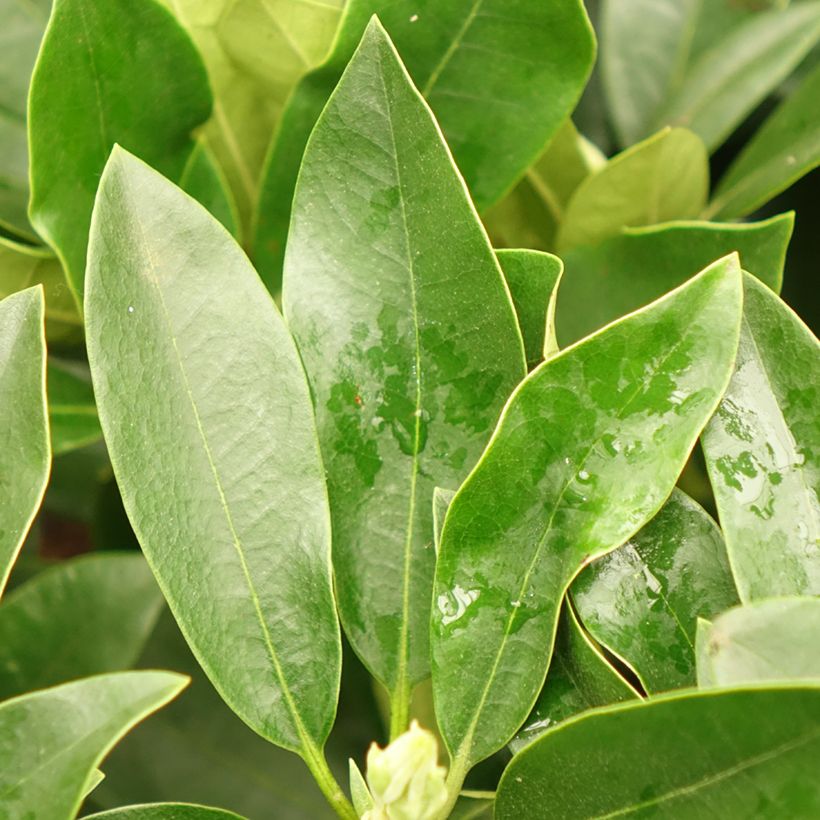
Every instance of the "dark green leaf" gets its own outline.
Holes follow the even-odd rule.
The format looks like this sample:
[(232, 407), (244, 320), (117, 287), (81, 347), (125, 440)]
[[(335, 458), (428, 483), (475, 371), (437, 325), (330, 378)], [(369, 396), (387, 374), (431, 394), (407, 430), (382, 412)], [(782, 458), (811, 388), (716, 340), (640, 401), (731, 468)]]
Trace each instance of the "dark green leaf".
[(189, 38), (166, 10), (152, 0), (56, 0), (32, 79), (29, 106), (32, 195), (29, 214), (36, 229), (58, 253), (75, 296), (81, 302), (89, 225), (98, 181), (113, 144), (120, 143), (171, 178), (178, 180), (194, 144), (189, 133), (211, 115), (211, 96), (204, 67)]
[(82, 677), (127, 669), (135, 663), (160, 614), (162, 596), (144, 560), (139, 554), (98, 553), (59, 563), (13, 590), (0, 605), (0, 699)]
[(587, 567), (573, 584), (572, 595), (582, 621), (593, 637), (630, 665), (647, 691), (655, 692), (695, 685), (695, 638), (698, 617), (710, 618), (735, 604), (738, 600), (720, 531), (712, 520), (698, 505), (679, 490), (675, 490), (660, 512), (626, 544)]
[(709, 180), (709, 171), (706, 151), (700, 139), (690, 131), (681, 128), (663, 130), (611, 159), (599, 170), (584, 179), (570, 198), (556, 241), (557, 247), (565, 251), (580, 245), (593, 245), (618, 234), (623, 227), (637, 227), (698, 216), (706, 202)]
[(496, 253), (510, 291), (524, 343), (528, 366), (533, 367), (556, 352), (558, 348), (555, 336), (554, 316), (558, 284), (563, 272), (563, 262), (553, 255), (531, 250), (501, 250)]
[(594, 37), (581, 0), (514, 0), (351, 0), (345, 8), (337, 38), (326, 62), (302, 80), (289, 101), (267, 160), (257, 213), (254, 257), (268, 286), (277, 290), (290, 216), (290, 205), (302, 155), (311, 131), (357, 45), (372, 13), (380, 16), (416, 84), (431, 105), (480, 210), (502, 197), (535, 159), (574, 108), (594, 60)]
[(548, 732), (516, 756), (502, 777), (496, 801), (496, 820), (542, 820), (546, 818), (663, 817), (684, 820), (707, 817), (734, 818), (812, 818), (820, 814), (820, 790), (817, 777), (817, 761), (820, 754), (820, 688), (777, 687), (772, 689), (727, 691), (667, 696), (639, 704), (628, 704), (583, 715)]
[(578, 622), (572, 607), (565, 601), (556, 633), (555, 646), (544, 686), (533, 710), (518, 733), (508, 745), (514, 753), (556, 724), (586, 710), (640, 697), (635, 689), (623, 679), (609, 663)]
[(0, 704), (0, 802), (5, 816), (13, 820), (28, 818), (74, 818), (79, 809), (88, 778), (115, 743), (139, 721), (174, 698), (187, 685), (187, 678), (173, 673), (148, 671), (116, 673), (88, 678), (8, 700)]
[(820, 164), (820, 119), (817, 115), (817, 106), (820, 99), (820, 67), (819, 65), (768, 119), (722, 177), (707, 212), (717, 218), (726, 219), (744, 216), (758, 208), (798, 179)]
[(737, 607), (721, 614), (713, 622), (703, 621), (698, 622), (697, 645), (698, 685), (703, 686), (732, 686), (764, 681), (812, 679), (820, 681), (820, 655), (815, 651), (820, 637), (820, 599), (813, 597), (764, 599), (747, 606)]
[(331, 590), (327, 499), (307, 386), (295, 347), (276, 309), (245, 256), (226, 231), (205, 210), (153, 170), (123, 150), (115, 149), (101, 179), (90, 242), (86, 307), (89, 356), (104, 434), (129, 518), (166, 597), (201, 664), (229, 705), (261, 735), (315, 762), (333, 723), (339, 686), (340, 638)]
[(234, 237), (241, 238), (238, 212), (226, 180), (212, 153), (203, 140), (199, 140), (188, 160), (180, 178), (179, 187), (206, 207), (210, 213), (222, 223)]
[(90, 376), (85, 368), (72, 362), (50, 358), (47, 367), (47, 382), (48, 404), (52, 450), (55, 456), (99, 440), (102, 435), (99, 423)]
[(712, 261), (734, 251), (739, 252), (743, 268), (752, 273), (777, 293), (781, 288), (786, 252), (794, 222), (794, 214), (785, 214), (757, 223), (732, 225), (698, 222), (679, 222), (625, 231), (595, 247), (574, 249), (563, 256), (566, 270), (558, 292), (556, 326), (560, 346), (567, 346), (619, 317), (648, 303), (681, 284)]
[(2, 421), (0, 440), (0, 596), (3, 591), (15, 560), (43, 498), (51, 464), (51, 456), (45, 396), (45, 375), (46, 357), (44, 331), (44, 306), (43, 289), (38, 286), (8, 296), (0, 302), (0, 417)]
[(84, 820), (243, 820), (239, 815), (225, 810), (192, 804), (176, 803), (155, 803), (140, 805), (128, 806), (85, 816)]
[(436, 573), (432, 627), (433, 680), (439, 724), (457, 769), (477, 762), (505, 744), (528, 715), (543, 684), (564, 591), (583, 565), (625, 542), (656, 513), (673, 488), (700, 431), (717, 404), (731, 373), (741, 312), (741, 279), (736, 255), (721, 260), (671, 294), (545, 362), (514, 393), (484, 455), (451, 504), (445, 521)]
[[(398, 703), (406, 702), (411, 685), (429, 676), (428, 623), (434, 561), (432, 503), (434, 486), (457, 487), (479, 456), (507, 396), (526, 371), (521, 339), (502, 273), (428, 108), (416, 91), (383, 29), (374, 21), (318, 123), (306, 151), (295, 198), (283, 293), (284, 311), (311, 381), (331, 500), (336, 587), (342, 621), (355, 650)], [(347, 161), (338, 163), (340, 149)]]
[(744, 316), (735, 371), (724, 398), (702, 437), (703, 449), (737, 587), (742, 601), (782, 595), (820, 593), (820, 423), (816, 409), (820, 404), (820, 347), (816, 338), (782, 300), (748, 274), (744, 278)]

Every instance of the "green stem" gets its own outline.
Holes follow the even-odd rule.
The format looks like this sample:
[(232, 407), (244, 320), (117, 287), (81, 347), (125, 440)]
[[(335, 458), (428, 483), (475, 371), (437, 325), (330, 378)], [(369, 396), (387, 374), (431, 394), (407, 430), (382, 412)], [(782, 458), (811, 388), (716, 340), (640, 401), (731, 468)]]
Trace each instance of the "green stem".
[(452, 812), (460, 795), (469, 767), (466, 760), (458, 755), (456, 755), (452, 762), (447, 776), (445, 785), (447, 790), (448, 798), (447, 802), (437, 816), (435, 820), (446, 820)]
[(320, 789), (330, 805), (342, 820), (358, 820), (358, 814), (331, 772), (321, 750), (312, 745), (303, 749), (303, 758)]
[(398, 685), (395, 691), (390, 693), (390, 743), (407, 730), (409, 726), (411, 699), (411, 687), (404, 681)]

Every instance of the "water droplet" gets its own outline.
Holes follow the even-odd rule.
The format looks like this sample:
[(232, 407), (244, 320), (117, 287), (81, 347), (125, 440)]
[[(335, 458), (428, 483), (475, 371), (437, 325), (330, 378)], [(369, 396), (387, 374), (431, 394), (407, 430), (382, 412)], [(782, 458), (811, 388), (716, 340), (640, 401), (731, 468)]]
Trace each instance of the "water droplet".
[(133, 314), (135, 309), (133, 305), (129, 305), (127, 309), (127, 311), (129, 314)]
[(521, 606), (521, 601), (519, 600), (515, 600), (511, 602), (512, 607), (517, 608)]
[(409, 22), (413, 23), (417, 22), (419, 18), (419, 14), (414, 14), (409, 18)]

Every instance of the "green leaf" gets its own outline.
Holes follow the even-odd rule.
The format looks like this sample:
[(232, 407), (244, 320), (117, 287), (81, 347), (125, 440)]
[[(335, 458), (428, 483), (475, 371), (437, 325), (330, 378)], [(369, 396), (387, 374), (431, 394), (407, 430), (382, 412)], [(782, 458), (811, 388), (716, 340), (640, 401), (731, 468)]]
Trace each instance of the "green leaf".
[(705, 147), (696, 135), (682, 128), (664, 130), (612, 158), (598, 171), (587, 177), (578, 187), (570, 200), (557, 237), (557, 247), (565, 251), (580, 245), (593, 245), (618, 234), (622, 227), (636, 227), (696, 217), (704, 207), (708, 191), (709, 169)]
[[(692, 40), (703, 4), (702, 0), (604, 0), (602, 4), (601, 37), (601, 71), (606, 103), (619, 144), (629, 146), (648, 136), (655, 127), (658, 111), (679, 83), (685, 73)], [(719, 0), (706, 0), (713, 5)]]
[(744, 278), (744, 315), (735, 371), (724, 398), (702, 437), (702, 444), (736, 584), (743, 602), (765, 597), (820, 593), (820, 460), (820, 423), (816, 414), (820, 398), (820, 347), (816, 338), (783, 301), (748, 274)]
[(508, 403), (486, 452), (452, 502), (445, 521), (436, 572), (431, 636), (433, 680), (438, 721), (456, 770), (466, 768), (504, 745), (527, 717), (543, 684), (564, 591), (583, 565), (622, 544), (655, 514), (671, 491), (701, 429), (716, 406), (731, 373), (741, 311), (741, 284), (737, 256), (720, 261), (671, 294), (545, 362), (522, 383)]
[(496, 254), (509, 288), (523, 339), (528, 366), (531, 368), (555, 353), (558, 348), (555, 336), (554, 316), (558, 286), (563, 270), (563, 264), (559, 257), (533, 250), (498, 250)]
[(567, 119), (539, 159), (526, 171), (525, 175), (512, 191), (483, 215), (483, 219), (495, 247), (511, 248), (523, 247), (541, 250), (554, 249), (555, 237), (569, 199), (578, 186), (589, 174), (603, 166), (606, 161), (600, 151), (579, 133), (571, 120)]
[(26, 289), (7, 297), (0, 302), (0, 414), (3, 432), (0, 450), (0, 596), (3, 591), (15, 560), (43, 498), (51, 465), (48, 422), (45, 399), (45, 373), (46, 357), (44, 331), (44, 307), (43, 290), (39, 286)]
[[(715, 817), (810, 818), (820, 813), (820, 791), (817, 787), (816, 764), (820, 750), (820, 688), (776, 687), (764, 689), (672, 695), (636, 704), (627, 704), (582, 715), (548, 732), (515, 757), (504, 773), (496, 796), (496, 820), (539, 820), (547, 816), (568, 818), (629, 816), (683, 818)], [(590, 772), (606, 773), (601, 777), (590, 777)]]
[(167, 176), (178, 180), (194, 145), (189, 133), (210, 116), (212, 100), (204, 67), (190, 40), (170, 14), (153, 0), (105, 0), (56, 0), (32, 78), (29, 102), (30, 168), (32, 191), (29, 211), (33, 225), (59, 256), (74, 295), (81, 304), (90, 218), (98, 181), (113, 144), (120, 143)]
[(46, 249), (19, 243), (0, 236), (0, 298), (37, 284), (44, 285), (46, 332), (50, 344), (82, 339), (81, 322), (75, 301), (67, 285), (61, 265), (52, 252)]
[(658, 514), (630, 540), (617, 550), (596, 561), (583, 571), (572, 586), (572, 597), (582, 622), (594, 638), (629, 664), (638, 676), (645, 690), (655, 692), (695, 685), (695, 638), (698, 617), (712, 618), (738, 601), (721, 533), (710, 517), (692, 500), (676, 489)]
[(239, 217), (234, 200), (222, 171), (204, 140), (200, 139), (188, 159), (179, 181), (179, 187), (206, 207), (209, 212), (221, 222), (234, 237), (241, 239)]
[(82, 677), (126, 669), (134, 665), (159, 616), (163, 599), (149, 570), (141, 555), (96, 553), (60, 563), (14, 589), (0, 605), (0, 699)]
[(793, 3), (787, 10), (776, 9), (752, 17), (702, 53), (687, 72), (686, 79), (664, 108), (657, 123), (683, 126), (698, 134), (711, 152), (718, 148), (732, 132), (765, 97), (783, 81), (817, 42), (820, 35), (820, 1)]
[(179, 803), (154, 803), (141, 805), (127, 806), (85, 816), (83, 820), (244, 820), (239, 815), (226, 810), (191, 804)]
[(374, 802), (364, 777), (352, 757), (349, 761), (349, 778), (352, 801), (358, 815), (361, 817), (368, 811), (374, 808)]
[(589, 709), (640, 697), (638, 693), (609, 663), (580, 625), (571, 605), (565, 599), (557, 630), (554, 649), (544, 686), (531, 713), (517, 734), (508, 745), (514, 754), (544, 732), (572, 716)]
[(8, 818), (73, 818), (79, 811), (88, 777), (118, 740), (138, 722), (173, 699), (187, 685), (187, 678), (172, 672), (120, 672), (88, 678), (8, 700), (0, 704), (0, 804)]
[(99, 769), (93, 769), (89, 776), (84, 787), (83, 797), (86, 797), (93, 792), (96, 788), (105, 778), (105, 774)]
[[(318, 123), (307, 149), (296, 192), (283, 289), (284, 310), (311, 381), (331, 501), (336, 589), (342, 621), (355, 651), (398, 702), (405, 702), (411, 685), (429, 676), (428, 625), (434, 558), (431, 502), (435, 486), (457, 487), (481, 452), (507, 396), (526, 371), (522, 343), (500, 268), (428, 108), (415, 90), (384, 30), (374, 21)], [(338, 163), (339, 149), (347, 162)]]
[(278, 289), (289, 222), (292, 196), (307, 138), (356, 47), (371, 15), (378, 14), (420, 91), (429, 102), (479, 209), (487, 207), (504, 195), (532, 163), (574, 108), (590, 71), (595, 55), (594, 37), (581, 0), (520, 0), (513, 4), (503, 0), (349, 0), (328, 60), (301, 81), (288, 103), (266, 162), (256, 219), (253, 257), (270, 289)]
[(811, 597), (765, 599), (746, 606), (740, 606), (723, 613), (712, 622), (702, 620), (698, 623), (697, 644), (698, 686), (731, 686), (768, 681), (795, 681), (803, 679), (820, 680), (820, 659), (812, 647), (816, 646), (820, 630), (820, 599)]
[(48, 403), (52, 451), (55, 456), (97, 441), (102, 437), (92, 388), (89, 375), (83, 366), (69, 361), (62, 361), (51, 357), (48, 361), (47, 369)]
[(787, 97), (759, 130), (722, 177), (707, 211), (710, 216), (723, 219), (742, 217), (755, 210), (820, 164), (820, 119), (816, 116), (817, 101), (820, 97), (820, 65), (804, 79), (797, 91)]
[(0, 226), (32, 240), (36, 238), (27, 215), (29, 193), (28, 170), (28, 152), (26, 126), (26, 104), (31, 73), (51, 8), (51, 0), (32, 0), (28, 2), (5, 1), (0, 4), (0, 50), (4, 56), (0, 64)]
[(307, 385), (295, 347), (276, 309), (240, 248), (208, 212), (122, 148), (114, 150), (101, 179), (90, 241), (86, 310), (89, 359), (105, 438), (129, 518), (162, 590), (202, 666), (229, 705), (255, 730), (274, 743), (298, 752), (313, 766), (334, 721), (342, 651), (331, 589), (327, 500)]
[(775, 291), (780, 291), (787, 248), (793, 230), (794, 214), (788, 213), (757, 223), (730, 225), (700, 222), (676, 222), (638, 229), (628, 229), (594, 247), (573, 249), (564, 255), (565, 272), (557, 296), (556, 320), (558, 341), (562, 347), (575, 342), (617, 318), (648, 303), (681, 284), (712, 261), (734, 251), (739, 251), (742, 266)]

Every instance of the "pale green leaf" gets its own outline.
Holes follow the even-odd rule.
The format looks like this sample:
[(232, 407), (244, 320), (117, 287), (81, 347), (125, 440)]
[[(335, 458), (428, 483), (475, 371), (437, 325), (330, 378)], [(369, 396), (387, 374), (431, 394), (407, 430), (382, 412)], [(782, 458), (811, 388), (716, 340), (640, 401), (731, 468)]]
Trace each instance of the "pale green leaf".
[(200, 139), (188, 159), (179, 181), (179, 187), (206, 207), (209, 212), (221, 222), (232, 235), (241, 241), (239, 215), (226, 179), (213, 154), (204, 140)]

